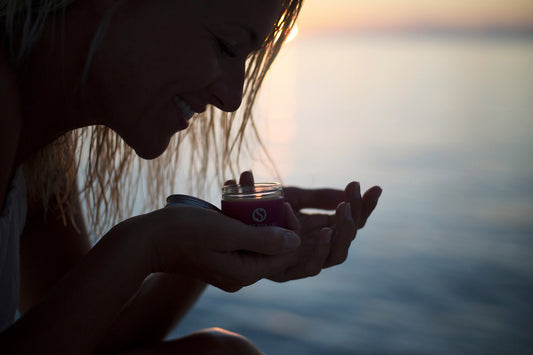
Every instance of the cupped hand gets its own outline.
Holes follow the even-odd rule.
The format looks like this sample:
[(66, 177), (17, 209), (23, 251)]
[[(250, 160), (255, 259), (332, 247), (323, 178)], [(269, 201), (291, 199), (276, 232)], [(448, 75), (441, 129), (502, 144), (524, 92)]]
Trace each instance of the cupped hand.
[(149, 234), (147, 243), (153, 272), (165, 272), (178, 273), (197, 278), (229, 292), (234, 292), (274, 273), (281, 272), (293, 264), (293, 255), (289, 252), (298, 248), (300, 241), (298, 235), (289, 230), (277, 227), (268, 227), (256, 228), (225, 216), (219, 212), (200, 208), (178, 206), (180, 207), (168, 207), (130, 220), (124, 228), (129, 228), (131, 232)]
[[(324, 268), (344, 262), (347, 257), (349, 247), (356, 236), (357, 230), (363, 228), (372, 212), (375, 208), (382, 191), (377, 185), (369, 189), (361, 197), (360, 186), (358, 182), (349, 182), (344, 191), (331, 189), (319, 189), (311, 190), (292, 187), (284, 188), (286, 199), (295, 211), (301, 226), (300, 235), (303, 240), (312, 239), (324, 229), (329, 230), (332, 234), (329, 253), (324, 263)], [(316, 213), (312, 215), (301, 211), (305, 209), (335, 210), (334, 215)]]
[[(361, 197), (360, 186), (358, 182), (350, 182), (343, 191), (334, 189), (304, 189), (293, 187), (284, 187), (284, 193), (287, 204), (285, 212), (287, 228), (297, 231), (301, 239), (301, 246), (293, 254), (296, 258), (294, 265), (270, 276), (272, 280), (280, 282), (316, 275), (324, 268), (333, 266), (344, 262), (347, 258), (350, 245), (356, 236), (357, 230), (362, 228), (375, 208), (382, 191), (377, 185), (369, 189)], [(243, 172), (240, 178), (240, 184), (253, 184), (254, 180), (251, 172)], [(335, 214), (315, 213), (305, 213), (303, 209), (335, 210)], [(233, 180), (226, 183), (234, 183)]]

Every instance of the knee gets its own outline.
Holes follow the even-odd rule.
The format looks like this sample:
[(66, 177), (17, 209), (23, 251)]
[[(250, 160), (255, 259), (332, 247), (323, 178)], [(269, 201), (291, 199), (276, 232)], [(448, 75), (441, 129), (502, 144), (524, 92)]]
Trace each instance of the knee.
[(262, 355), (261, 350), (260, 352), (251, 341), (241, 335), (218, 328), (210, 328), (196, 332), (184, 337), (141, 348), (127, 350), (122, 352), (123, 355), (150, 355), (155, 354), (159, 355), (190, 354), (223, 355)]
[(219, 355), (225, 354), (246, 355), (255, 355), (262, 354), (256, 346), (247, 338), (238, 334), (218, 328), (210, 328), (191, 334), (190, 337), (194, 337), (197, 343), (202, 350), (204, 354)]

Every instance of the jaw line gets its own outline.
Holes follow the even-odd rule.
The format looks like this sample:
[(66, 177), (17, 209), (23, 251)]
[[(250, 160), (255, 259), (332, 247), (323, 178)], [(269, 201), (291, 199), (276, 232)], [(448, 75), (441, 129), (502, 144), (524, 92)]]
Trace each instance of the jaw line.
[(173, 102), (176, 106), (182, 113), (188, 122), (192, 117), (193, 117), (195, 113), (188, 104), (181, 99), (177, 96), (174, 96), (172, 100)]

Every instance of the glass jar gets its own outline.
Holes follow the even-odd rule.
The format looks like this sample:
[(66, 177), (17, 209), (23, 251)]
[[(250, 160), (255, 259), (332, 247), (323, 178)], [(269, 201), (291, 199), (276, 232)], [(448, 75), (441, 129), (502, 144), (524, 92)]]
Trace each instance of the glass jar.
[(222, 187), (222, 198), (221, 205), (223, 213), (228, 216), (239, 220), (247, 224), (255, 226), (275, 226), (284, 227), (284, 217), (283, 208), (284, 196), (281, 184), (277, 183), (258, 183), (249, 186), (237, 185), (230, 185)]

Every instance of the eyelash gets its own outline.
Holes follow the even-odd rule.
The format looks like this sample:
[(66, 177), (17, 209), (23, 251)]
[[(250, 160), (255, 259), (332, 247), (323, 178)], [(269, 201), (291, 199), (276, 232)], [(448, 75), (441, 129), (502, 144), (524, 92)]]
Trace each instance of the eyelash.
[(232, 58), (238, 57), (237, 56), (236, 49), (230, 44), (222, 39), (217, 37), (216, 39), (219, 47), (222, 53)]

